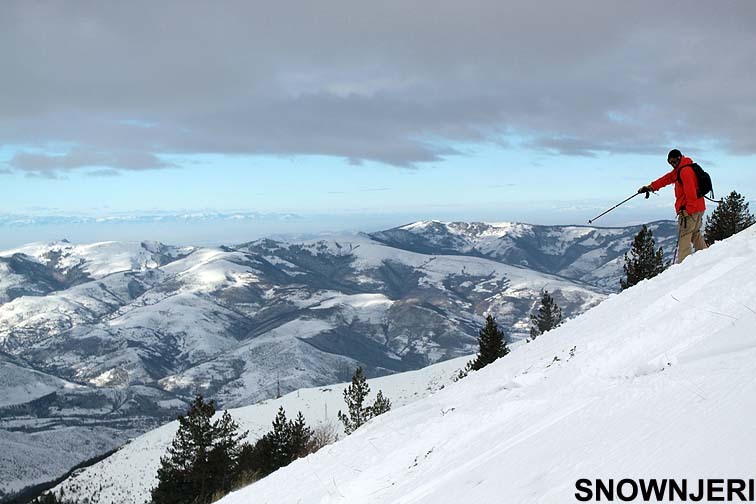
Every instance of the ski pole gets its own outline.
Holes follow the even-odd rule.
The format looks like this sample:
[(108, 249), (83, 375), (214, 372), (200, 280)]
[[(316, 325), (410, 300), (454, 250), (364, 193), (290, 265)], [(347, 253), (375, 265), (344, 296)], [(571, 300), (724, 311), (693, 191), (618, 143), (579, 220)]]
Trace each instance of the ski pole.
[(632, 199), (642, 193), (637, 193), (635, 194), (621, 202), (592, 219), (587, 222), (591, 224), (596, 220), (617, 208)]

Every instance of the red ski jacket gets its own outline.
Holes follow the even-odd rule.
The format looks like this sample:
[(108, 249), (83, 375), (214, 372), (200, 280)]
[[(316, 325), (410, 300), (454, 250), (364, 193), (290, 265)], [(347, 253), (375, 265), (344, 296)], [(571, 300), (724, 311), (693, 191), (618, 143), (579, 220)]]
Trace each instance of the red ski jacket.
[(706, 207), (704, 197), (698, 198), (698, 182), (694, 170), (690, 166), (693, 162), (689, 157), (682, 157), (678, 167), (651, 183), (650, 187), (655, 191), (674, 183), (676, 200), (675, 205), (676, 213), (680, 213), (683, 209), (689, 214), (705, 211)]

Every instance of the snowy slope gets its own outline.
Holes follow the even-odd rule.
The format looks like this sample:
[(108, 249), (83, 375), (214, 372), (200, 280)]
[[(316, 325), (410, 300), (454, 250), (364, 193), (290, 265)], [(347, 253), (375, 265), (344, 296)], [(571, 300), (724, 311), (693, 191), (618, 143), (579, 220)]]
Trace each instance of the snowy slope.
[(225, 504), (348, 503), (352, 504), (494, 502), (529, 503), (574, 502), (575, 483), (578, 478), (753, 478), (756, 437), (756, 262), (756, 227), (689, 258), (684, 263), (609, 300), (479, 372), (424, 399), (377, 418), (351, 436), (221, 500)]
[[(66, 495), (88, 500), (91, 504), (104, 503), (142, 504), (148, 500), (150, 488), (156, 484), (155, 477), (160, 459), (165, 453), (178, 427), (178, 422), (174, 421), (134, 439), (108, 458), (74, 475), (54, 489), (59, 493), (62, 489)], [(343, 383), (326, 387), (299, 390), (277, 399), (273, 399), (250, 406), (229, 410), (234, 419), (238, 421), (242, 430), (249, 430), (249, 440), (256, 440), (270, 430), (272, 421), (281, 405), (291, 418), (301, 411), (310, 425), (329, 423), (340, 426), (337, 417), (337, 411), (344, 410), (343, 391), (348, 384)], [(419, 370), (368, 380), (372, 392), (367, 400), (372, 400), (378, 390), (382, 390), (395, 407), (406, 405), (448, 385), (467, 361), (467, 357), (447, 361)]]

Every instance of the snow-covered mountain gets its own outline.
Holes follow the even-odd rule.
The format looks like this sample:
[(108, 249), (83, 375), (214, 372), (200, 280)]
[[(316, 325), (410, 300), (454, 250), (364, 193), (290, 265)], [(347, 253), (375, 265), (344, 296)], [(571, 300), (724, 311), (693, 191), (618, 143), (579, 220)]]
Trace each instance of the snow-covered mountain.
[[(580, 313), (603, 298), (588, 286), (482, 258), (418, 254), (390, 247), (363, 237), (345, 242), (331, 241), (288, 243), (264, 240), (235, 247), (201, 248), (180, 251), (157, 244), (100, 244), (81, 246), (32, 247), (27, 254), (11, 251), (7, 264), (12, 276), (31, 280), (40, 270), (50, 279), (64, 279), (38, 288), (39, 295), (18, 295), (18, 288), (7, 290), (10, 301), (0, 305), (0, 350), (35, 369), (77, 383), (99, 386), (153, 385), (166, 391), (190, 394), (200, 389), (229, 405), (244, 404), (273, 394), (272, 386), (288, 389), (337, 381), (339, 372), (347, 376), (356, 364), (375, 374), (409, 370), (472, 350), (483, 312), (494, 312), (513, 335), (527, 333), (528, 317), (543, 287), (552, 290), (568, 315)], [(279, 379), (274, 372), (286, 362), (295, 369)]]
[(65, 241), (44, 244), (35, 244), (0, 252), (0, 304), (25, 296), (37, 297), (64, 290), (77, 285), (104, 278), (114, 273), (140, 271), (157, 268), (176, 259), (190, 254), (194, 249), (190, 247), (173, 247), (154, 242), (129, 243), (119, 242), (106, 242), (84, 245), (74, 245)]
[[(527, 334), (528, 318), (544, 288), (552, 292), (568, 317), (578, 315), (605, 298), (601, 287), (525, 267), (505, 254), (480, 254), (471, 249), (441, 246), (424, 252), (388, 240), (399, 232), (390, 229), (378, 240), (366, 236), (335, 240), (292, 242), (261, 240), (237, 246), (216, 248), (172, 247), (157, 243), (39, 244), (0, 253), (0, 363), (19, 377), (0, 402), (0, 452), (13, 454), (0, 459), (4, 492), (53, 478), (75, 464), (119, 445), (126, 439), (170, 419), (185, 408), (185, 400), (198, 390), (226, 407), (242, 406), (296, 389), (345, 381), (358, 364), (372, 376), (405, 371), (473, 352), (484, 313), (494, 313), (512, 340)], [(591, 239), (565, 226), (563, 238), (553, 237), (570, 250), (596, 245), (595, 254), (612, 263), (614, 252), (602, 256), (601, 248), (610, 242)], [(56, 435), (64, 463), (41, 455), (46, 435)], [(460, 223), (441, 226), (436, 240), (427, 228), (421, 235), (429, 242), (443, 243), (444, 230), (460, 228)], [(527, 250), (549, 249), (541, 254), (551, 254), (552, 242), (538, 237)], [(624, 230), (624, 250), (628, 249), (635, 230)], [(104, 442), (81, 444), (78, 439), (89, 436)], [(413, 227), (416, 233), (427, 226), (421, 222)], [(471, 224), (469, 229), (482, 229), (485, 225)], [(619, 249), (622, 237), (610, 245)]]
[[(606, 485), (630, 478), (637, 487), (644, 481), (670, 479), (687, 486), (686, 497), (698, 493), (699, 479), (714, 486), (713, 501), (724, 499), (726, 484), (710, 478), (753, 480), (756, 433), (756, 290), (756, 228), (752, 228), (696, 254), (657, 277), (611, 297), (592, 310), (531, 343), (522, 345), (503, 359), (432, 395), (376, 418), (345, 439), (293, 464), (219, 501), (224, 504), (259, 503), (346, 503), (355, 504), (491, 502), (534, 503), (577, 502), (575, 495), (595, 501), (596, 479)], [(632, 481), (623, 486), (624, 497), (632, 494)], [(653, 501), (669, 502), (668, 489), (662, 498)], [(578, 479), (589, 480), (577, 488)]]
[[(446, 254), (484, 257), (507, 264), (518, 265), (546, 273), (558, 275), (605, 289), (609, 292), (616, 292), (619, 279), (622, 275), (623, 258), (633, 238), (640, 230), (640, 226), (610, 228), (600, 228), (588, 226), (545, 226), (515, 223), (483, 223), (421, 221), (370, 235), (373, 239), (395, 247), (427, 254)], [(670, 221), (657, 221), (647, 226), (653, 232), (658, 246), (662, 247), (668, 260), (672, 258), (676, 245), (676, 224)]]

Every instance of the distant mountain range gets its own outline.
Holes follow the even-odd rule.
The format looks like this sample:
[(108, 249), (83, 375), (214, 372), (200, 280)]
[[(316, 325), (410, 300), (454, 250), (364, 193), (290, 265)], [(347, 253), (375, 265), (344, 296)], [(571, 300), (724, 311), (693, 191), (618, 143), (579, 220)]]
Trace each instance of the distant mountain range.
[[(585, 226), (543, 226), (515, 223), (488, 224), (484, 223), (422, 221), (370, 235), (377, 241), (394, 247), (426, 254), (443, 254), (482, 257), (506, 264), (521, 266), (545, 273), (557, 275), (611, 292), (616, 292), (623, 272), (624, 255), (631, 247), (633, 237), (638, 233), (640, 226), (608, 228), (600, 228)], [(654, 234), (657, 245), (663, 248), (666, 258), (671, 260), (676, 244), (676, 224), (670, 221), (658, 221), (648, 225)]]
[(148, 223), (171, 222), (222, 221), (247, 220), (258, 221), (262, 220), (279, 221), (289, 221), (303, 219), (298, 215), (289, 213), (283, 214), (240, 211), (241, 212), (233, 212), (188, 211), (186, 212), (149, 212), (98, 216), (88, 215), (16, 214), (0, 214), (0, 226), (16, 227), (23, 226), (66, 225), (108, 223)]
[[(154, 242), (132, 243), (110, 242), (80, 245), (63, 242), (31, 245), (0, 253), (0, 386), (0, 472), (6, 494), (59, 476), (74, 464), (122, 444), (126, 439), (175, 417), (197, 391), (217, 400), (222, 408), (242, 406), (294, 390), (347, 380), (358, 365), (371, 377), (415, 369), (477, 351), (477, 333), (487, 312), (495, 315), (511, 341), (524, 337), (542, 291), (548, 288), (569, 318), (583, 312), (614, 291), (622, 272), (622, 259), (639, 227), (607, 228), (513, 224), (449, 223), (426, 221), (359, 237), (297, 242), (262, 240), (220, 248), (174, 247)], [(672, 221), (651, 224), (660, 244), (671, 254), (675, 230)]]

